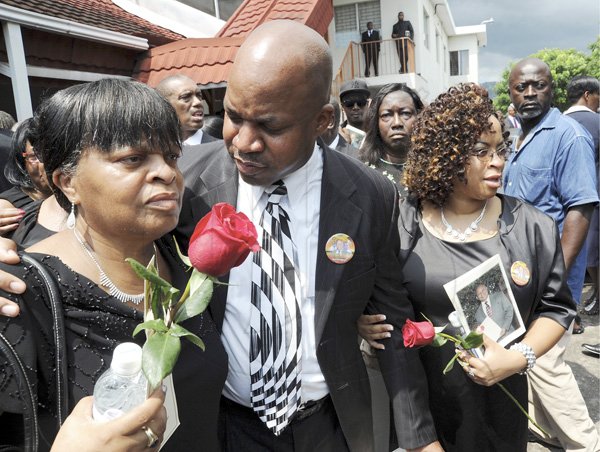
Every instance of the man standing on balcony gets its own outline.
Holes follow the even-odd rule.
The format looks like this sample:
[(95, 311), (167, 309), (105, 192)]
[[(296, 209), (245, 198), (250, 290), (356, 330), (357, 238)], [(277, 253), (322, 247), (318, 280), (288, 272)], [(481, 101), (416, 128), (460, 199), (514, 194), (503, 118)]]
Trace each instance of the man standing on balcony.
[[(392, 38), (409, 38), (414, 41), (414, 31), (410, 21), (404, 21), (404, 12), (398, 12), (398, 22), (393, 27), (392, 34)], [(396, 45), (400, 63), (400, 73), (404, 73), (408, 72), (408, 48), (407, 39), (400, 39), (396, 41)]]
[(370, 77), (370, 68), (372, 62), (373, 64), (375, 76), (378, 76), (378, 58), (380, 50), (380, 36), (379, 31), (373, 29), (373, 22), (367, 22), (367, 30), (362, 33), (361, 44), (362, 49), (365, 55), (365, 77)]

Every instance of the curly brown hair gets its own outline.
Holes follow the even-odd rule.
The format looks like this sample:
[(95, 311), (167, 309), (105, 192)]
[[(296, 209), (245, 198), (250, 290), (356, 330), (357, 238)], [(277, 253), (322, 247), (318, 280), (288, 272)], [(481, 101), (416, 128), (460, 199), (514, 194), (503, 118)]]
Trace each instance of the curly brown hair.
[(453, 184), (456, 177), (466, 183), (465, 170), (470, 154), (482, 133), (491, 129), (488, 117), (493, 116), (498, 117), (503, 132), (504, 126), (502, 119), (495, 110), (486, 90), (474, 83), (456, 85), (440, 95), (420, 113), (413, 127), (411, 139), (412, 145), (407, 156), (404, 173), (404, 183), (410, 194), (420, 201), (426, 200), (438, 206), (443, 206), (453, 190)]

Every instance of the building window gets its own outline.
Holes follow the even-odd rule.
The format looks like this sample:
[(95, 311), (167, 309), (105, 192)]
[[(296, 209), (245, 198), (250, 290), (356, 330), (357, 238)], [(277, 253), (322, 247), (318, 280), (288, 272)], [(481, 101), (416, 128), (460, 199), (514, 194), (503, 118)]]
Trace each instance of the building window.
[(427, 49), (429, 49), (429, 36), (430, 26), (429, 21), (430, 23), (430, 18), (425, 9), (423, 9), (423, 22), (424, 26), (423, 30), (424, 38), (424, 44)]
[(449, 53), (450, 59), (450, 76), (465, 75), (469, 74), (469, 50), (460, 50), (458, 51), (452, 51)]
[(381, 20), (380, 5), (379, 1), (373, 1), (337, 6), (334, 9), (334, 16), (336, 32), (336, 47), (347, 47), (351, 41), (360, 42), (361, 38), (361, 32), (366, 30), (366, 25), (369, 21), (373, 22), (375, 29), (380, 30), (381, 26)]

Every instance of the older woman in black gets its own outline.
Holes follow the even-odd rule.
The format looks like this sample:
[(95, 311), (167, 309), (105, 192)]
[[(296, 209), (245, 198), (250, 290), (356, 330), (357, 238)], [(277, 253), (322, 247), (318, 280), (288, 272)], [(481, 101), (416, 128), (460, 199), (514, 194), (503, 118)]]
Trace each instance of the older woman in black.
[[(176, 164), (181, 152), (177, 117), (171, 106), (153, 90), (139, 83), (114, 80), (102, 80), (61, 90), (42, 105), (35, 118), (35, 142), (58, 202), (69, 214), (66, 228), (26, 250), (44, 265), (59, 287), (66, 331), (68, 405), (70, 409), (82, 398), (91, 394), (96, 381), (109, 364), (112, 351), (118, 343), (132, 340), (133, 329), (142, 319), (143, 282), (124, 260), (129, 257), (147, 263), (154, 255), (161, 276), (182, 290), (189, 276), (174, 250), (172, 239), (167, 235), (177, 224), (184, 181)], [(173, 373), (175, 395), (181, 424), (164, 446), (164, 450), (193, 450), (202, 445), (203, 450), (218, 450), (217, 431), (218, 404), (227, 369), (226, 355), (210, 316), (208, 312), (185, 322), (183, 326), (202, 338), (206, 345), (206, 353), (184, 340), (180, 356)], [(56, 433), (55, 416), (56, 394), (54, 368), (44, 357), (52, 353), (50, 314), (40, 280), (28, 265), (2, 265), (2, 269), (25, 280), (28, 290), (18, 298), (22, 314), (14, 319), (1, 318), (0, 329), (6, 337), (18, 338), (13, 345), (29, 368), (37, 393), (41, 432), (40, 449), (48, 448)], [(14, 409), (12, 387), (3, 387), (0, 393), (0, 411), (20, 412)], [(143, 430), (131, 434), (141, 450), (149, 444)], [(8, 366), (1, 366), (0, 374), (10, 372)], [(147, 426), (156, 429), (160, 427), (151, 421)], [(141, 334), (134, 340), (143, 341)]]
[[(407, 158), (404, 179), (410, 195), (400, 206), (400, 229), (403, 263), (403, 279), (416, 313), (422, 313), (437, 326), (448, 324), (448, 314), (454, 310), (443, 286), (497, 253), (508, 275), (515, 263), (528, 271), (508, 279), (526, 329), (517, 346), (507, 349), (485, 336), (485, 355), (480, 359), (461, 351), (464, 368), (457, 366), (445, 376), (441, 373), (455, 351), (451, 346), (421, 348), (420, 355), (428, 376), (430, 404), (440, 442), (446, 451), (525, 451), (527, 447), (527, 419), (495, 383), (502, 381), (523, 406), (527, 406), (527, 383), (524, 373), (534, 365), (535, 359), (545, 353), (559, 340), (575, 315), (574, 304), (566, 284), (564, 263), (557, 229), (552, 219), (530, 206), (510, 197), (498, 194), (507, 150), (500, 121), (485, 90), (474, 84), (456, 86), (442, 94), (419, 115), (413, 130), (412, 147)], [(363, 334), (380, 331), (379, 325), (368, 328), (363, 324)]]
[(32, 146), (32, 125), (33, 119), (29, 118), (20, 123), (12, 137), (10, 153), (4, 171), (5, 177), (14, 186), (0, 194), (0, 235), (8, 235), (16, 229), (27, 208), (35, 201), (44, 199), (52, 194), (45, 175), (43, 165), (38, 159)]
[(373, 100), (367, 114), (367, 134), (360, 150), (359, 159), (365, 162), (385, 175), (397, 185), (401, 197), (406, 195), (406, 190), (402, 183), (402, 177), (404, 166), (410, 143), (411, 132), (418, 113), (422, 110), (423, 104), (417, 93), (405, 84), (396, 83), (383, 86)]

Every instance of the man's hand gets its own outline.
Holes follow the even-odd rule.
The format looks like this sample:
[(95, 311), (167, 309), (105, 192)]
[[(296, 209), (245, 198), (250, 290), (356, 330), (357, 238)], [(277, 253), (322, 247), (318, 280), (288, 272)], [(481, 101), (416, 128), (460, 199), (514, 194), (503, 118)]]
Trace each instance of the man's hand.
[[(13, 294), (21, 294), (26, 290), (26, 286), (24, 282), (10, 274), (2, 271), (0, 271), (0, 289)], [(18, 264), (20, 259), (16, 252), (16, 244), (11, 240), (3, 238), (0, 238), (0, 262), (8, 264)], [(17, 304), (5, 298), (0, 297), (0, 315), (11, 317), (17, 316), (19, 313), (19, 308)]]
[(381, 314), (371, 315), (362, 314), (357, 321), (358, 331), (361, 337), (367, 341), (372, 348), (381, 350), (385, 349), (384, 345), (376, 341), (378, 340), (391, 337), (391, 331), (393, 331), (393, 327), (391, 324), (379, 323), (386, 320), (386, 316)]
[(166, 411), (163, 405), (164, 401), (164, 394), (159, 387), (144, 403), (118, 418), (111, 421), (95, 421), (92, 417), (93, 396), (81, 399), (60, 429), (53, 444), (51, 451), (56, 452), (71, 450), (75, 450), (79, 452), (96, 452), (110, 451), (119, 452), (148, 450), (148, 438), (142, 427), (150, 428), (159, 438), (159, 443), (162, 442), (167, 420)]

